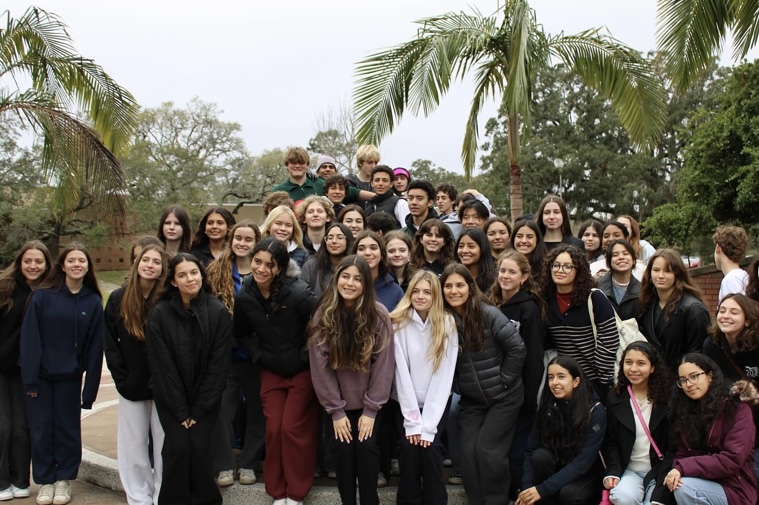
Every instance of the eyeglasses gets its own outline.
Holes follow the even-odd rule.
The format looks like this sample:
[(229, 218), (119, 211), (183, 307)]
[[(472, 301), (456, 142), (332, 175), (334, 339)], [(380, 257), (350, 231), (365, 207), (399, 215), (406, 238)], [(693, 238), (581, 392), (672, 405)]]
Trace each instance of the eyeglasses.
[(701, 375), (705, 375), (707, 372), (701, 372), (697, 373), (693, 373), (686, 377), (681, 377), (676, 381), (676, 385), (680, 388), (684, 388), (686, 384), (690, 383), (691, 384), (697, 384), (699, 381)]
[(346, 237), (343, 235), (329, 235), (324, 237), (325, 242), (331, 242), (329, 241), (335, 242), (345, 240)]
[(565, 264), (553, 263), (549, 266), (553, 272), (563, 271), (562, 272), (567, 274), (572, 272), (576, 267), (574, 265), (570, 264)]

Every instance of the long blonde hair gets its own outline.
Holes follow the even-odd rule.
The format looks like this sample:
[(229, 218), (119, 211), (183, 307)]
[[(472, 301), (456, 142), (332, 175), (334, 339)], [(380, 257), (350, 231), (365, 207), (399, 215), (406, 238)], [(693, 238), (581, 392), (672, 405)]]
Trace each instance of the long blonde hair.
[(412, 277), (404, 296), (390, 315), (395, 332), (404, 327), (410, 322), (414, 309), (411, 301), (414, 289), (421, 281), (427, 281), (431, 287), (432, 295), (432, 305), (428, 315), (431, 325), (431, 333), (432, 341), (428, 355), (433, 364), (433, 371), (437, 371), (446, 353), (449, 334), (455, 326), (451, 316), (445, 312), (442, 291), (439, 280), (433, 272), (425, 270), (419, 270)]
[(292, 209), (284, 205), (280, 205), (270, 211), (261, 228), (262, 237), (270, 236), (270, 229), (273, 222), (279, 217), (284, 214), (290, 217), (293, 224), (293, 233), (291, 239), (299, 248), (303, 248), (303, 233), (296, 216)]

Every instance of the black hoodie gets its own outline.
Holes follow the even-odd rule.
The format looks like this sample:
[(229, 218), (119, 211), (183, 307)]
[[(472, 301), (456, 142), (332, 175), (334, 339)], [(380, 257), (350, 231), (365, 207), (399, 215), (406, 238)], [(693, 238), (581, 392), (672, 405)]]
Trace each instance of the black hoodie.
[(15, 277), (16, 286), (11, 297), (13, 303), (10, 309), (0, 309), (0, 373), (14, 375), (20, 375), (19, 360), (19, 347), (21, 328), (27, 303), (32, 291), (26, 282), (22, 274), (18, 272)]

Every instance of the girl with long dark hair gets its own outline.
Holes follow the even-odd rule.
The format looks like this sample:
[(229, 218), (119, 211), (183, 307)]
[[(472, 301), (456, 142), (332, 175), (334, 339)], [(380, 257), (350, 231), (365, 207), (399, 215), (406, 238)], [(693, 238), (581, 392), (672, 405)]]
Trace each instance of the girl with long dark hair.
[(31, 297), (21, 329), (20, 350), (21, 375), (26, 395), (26, 405), (31, 437), (33, 480), (41, 485), (37, 499), (38, 503), (68, 503), (71, 498), (70, 480), (76, 479), (82, 455), (81, 436), (81, 409), (91, 409), (98, 391), (102, 367), (104, 322), (101, 295), (90, 254), (82, 244), (73, 243), (64, 247), (50, 273)]
[(354, 240), (360, 232), (365, 230), (366, 222), (366, 215), (363, 208), (354, 204), (348, 204), (338, 213), (337, 221), (343, 224), (349, 228), (354, 239)]
[(439, 277), (447, 265), (454, 262), (455, 244), (452, 232), (445, 224), (436, 219), (430, 219), (423, 222), (414, 236), (413, 241), (412, 257), (411, 261), (415, 268), (430, 270)]
[(584, 250), (584, 246), (583, 241), (573, 236), (571, 229), (571, 225), (566, 205), (562, 198), (556, 195), (550, 194), (541, 200), (536, 216), (536, 223), (539, 228), (548, 251), (550, 251), (561, 244), (565, 244), (574, 246)]
[(399, 455), (400, 475), (398, 503), (446, 503), (447, 497), (442, 471), (443, 465), (443, 451), (442, 438), (447, 422), (453, 380), (458, 354), (458, 335), (453, 317), (444, 311), (444, 302), (439, 280), (434, 273), (423, 270), (416, 273), (410, 281), (408, 290), (396, 309), (391, 314), (395, 332), (395, 391), (393, 398), (401, 405), (395, 420), (399, 431), (404, 434)]
[[(667, 420), (667, 405), (672, 383), (671, 375), (659, 351), (646, 342), (636, 341), (626, 347), (621, 357), (617, 383), (609, 393), (606, 404), (608, 422), (603, 452), (606, 468), (603, 486), (610, 491), (610, 501), (616, 505), (632, 505), (655, 502), (666, 503), (670, 494), (663, 481), (666, 474), (671, 467), (671, 460), (663, 457), (668, 447), (669, 424)], [(654, 441), (652, 445), (648, 432)]]
[(696, 504), (724, 505), (731, 504), (755, 504), (758, 498), (757, 485), (753, 471), (755, 438), (756, 433), (750, 407), (731, 395), (719, 366), (711, 358), (699, 353), (688, 353), (678, 360), (676, 388), (672, 393), (669, 408), (670, 421), (676, 434), (676, 452), (671, 470), (667, 473), (664, 482), (674, 494), (677, 503), (685, 505)]
[(394, 309), (403, 296), (403, 291), (398, 284), (394, 282), (392, 276), (389, 274), (387, 264), (387, 254), (384, 242), (376, 233), (369, 231), (363, 231), (356, 237), (351, 253), (360, 256), (366, 261), (370, 269), (375, 293), (376, 300), (381, 303), (390, 311)]
[(458, 261), (469, 269), (472, 276), (476, 281), (481, 292), (488, 293), (494, 284), (496, 277), (496, 271), (487, 237), (482, 231), (476, 228), (470, 228), (463, 231), (457, 243), (457, 255)]
[[(131, 268), (126, 284), (112, 292), (108, 299), (105, 310), (105, 357), (119, 396), (117, 439), (119, 474), (129, 504), (136, 505), (156, 502), (160, 492), (163, 466), (160, 452), (163, 445), (164, 433), (160, 423), (149, 383), (151, 377), (149, 369), (146, 342), (146, 332), (149, 314), (158, 301), (167, 275), (169, 259), (163, 246), (151, 245), (142, 248)], [(148, 447), (151, 434), (153, 442), (153, 464), (152, 468)]]
[(306, 282), (317, 297), (328, 287), (332, 276), (340, 261), (349, 254), (353, 243), (353, 236), (347, 226), (340, 223), (331, 223), (326, 230), (324, 240), (324, 247), (320, 247), (316, 254), (305, 263), (301, 271), (301, 278)]
[(662, 349), (667, 363), (672, 371), (676, 371), (680, 358), (687, 353), (700, 351), (707, 336), (710, 323), (710, 316), (698, 287), (694, 284), (677, 251), (670, 249), (664, 249), (656, 252), (649, 261), (642, 279), (639, 301), (640, 314), (638, 321), (640, 329), (648, 341)]
[(511, 225), (507, 219), (503, 217), (490, 217), (485, 223), (483, 227), (483, 231), (487, 237), (490, 246), (493, 264), (497, 266), (497, 261), (499, 256), (510, 247), (509, 242), (512, 230)]
[(526, 257), (520, 253), (512, 250), (507, 250), (498, 258), (497, 281), (491, 289), (490, 299), (517, 327), (525, 345), (527, 353), (522, 375), (524, 387), (524, 402), (520, 410), (515, 434), (509, 455), (512, 480), (511, 485), (511, 496), (516, 498), (516, 491), (521, 487), (524, 458), (528, 437), (535, 419), (538, 402), (538, 394), (543, 378), (543, 363), (546, 329), (542, 314), (539, 295), (531, 274), (531, 267)]
[(334, 460), (341, 502), (346, 505), (356, 504), (356, 480), (362, 505), (378, 505), (377, 482), (380, 460), (376, 437), (378, 427), (375, 421), (378, 411), (388, 400), (394, 376), (395, 360), (392, 323), (389, 314), (383, 305), (375, 300), (370, 268), (363, 258), (353, 255), (343, 258), (336, 270), (329, 287), (322, 295), (309, 327), (309, 351), (314, 388), (322, 406), (332, 418), (335, 439)]
[(229, 233), (230, 229), (235, 225), (236, 221), (230, 211), (222, 207), (216, 207), (206, 211), (200, 221), (191, 245), (191, 254), (195, 256), (201, 263), (203, 267), (207, 267), (210, 262), (221, 255), (228, 243)]
[(522, 490), (515, 505), (531, 505), (535, 502), (560, 505), (597, 503), (601, 497), (598, 483), (602, 475), (602, 465), (598, 455), (603, 443), (607, 424), (606, 412), (591, 388), (579, 363), (571, 357), (559, 355), (549, 362), (536, 422), (530, 435), (526, 455)]
[(20, 341), (21, 329), (27, 304), (34, 290), (51, 269), (52, 261), (47, 247), (39, 241), (30, 241), (23, 245), (12, 263), (0, 275), (0, 403), (3, 407), (0, 411), (0, 501), (29, 497), (31, 455), (29, 428), (24, 400), (24, 390), (19, 365)]
[(252, 277), (245, 281), (234, 306), (235, 337), (247, 350), (253, 362), (260, 367), (261, 398), (266, 424), (264, 475), (266, 491), (275, 500), (275, 504), (302, 503), (313, 483), (317, 449), (316, 430), (318, 409), (309, 371), (309, 362), (306, 350), (306, 333), (315, 298), (305, 281), (299, 279), (299, 273), (283, 242), (269, 237), (256, 244), (253, 252)]
[(164, 244), (167, 253), (172, 256), (179, 252), (189, 252), (191, 248), (192, 237), (192, 227), (188, 213), (181, 206), (173, 205), (164, 209), (160, 218), (157, 234), (157, 238)]
[[(541, 294), (546, 306), (545, 318), (548, 334), (559, 355), (567, 356), (577, 360), (582, 367), (590, 386), (594, 389), (600, 398), (605, 398), (614, 379), (614, 365), (619, 344), (619, 338), (613, 308), (606, 296), (601, 291), (593, 290), (593, 280), (590, 274), (585, 252), (573, 246), (561, 245), (548, 254), (543, 268)], [(589, 305), (589, 297), (592, 302), (592, 314)]]
[(524, 255), (530, 263), (533, 279), (537, 281), (542, 271), (543, 261), (547, 251), (540, 229), (534, 221), (528, 220), (519, 220), (514, 224), (514, 229), (510, 240), (512, 249)]
[(640, 281), (632, 274), (636, 264), (636, 253), (631, 244), (623, 239), (617, 239), (608, 244), (605, 260), (609, 271), (598, 280), (598, 287), (607, 297), (622, 320), (633, 319), (638, 316), (639, 308), (638, 299), (640, 295), (641, 286)]
[(590, 263), (603, 258), (605, 249), (602, 243), (603, 224), (599, 221), (595, 219), (591, 219), (582, 223), (579, 227), (577, 237), (581, 239), (583, 243), (587, 258)]
[[(254, 484), (256, 480), (255, 469), (259, 464), (263, 456), (264, 422), (260, 398), (260, 388), (259, 371), (252, 362), (248, 353), (244, 347), (235, 345), (231, 353), (232, 363), (228, 373), (220, 410), (218, 425), (214, 432), (213, 448), (214, 468), (219, 471), (216, 484), (223, 487), (233, 484), (235, 463), (232, 448), (235, 436), (233, 427), (240, 402), (240, 392), (244, 395), (245, 414), (244, 438), (245, 442), (239, 457), (240, 473), (240, 483), (244, 485)], [(230, 234), (231, 239), (229, 247), (225, 249), (221, 256), (210, 263), (207, 269), (207, 275), (211, 293), (223, 302), (231, 316), (234, 310), (235, 297), (242, 288), (243, 280), (252, 274), (251, 262), (254, 245), (261, 239), (261, 233), (257, 225), (249, 221), (242, 221), (232, 228)]]
[(511, 446), (519, 410), (523, 402), (522, 370), (526, 354), (525, 346), (515, 326), (495, 307), (489, 304), (480, 291), (469, 269), (460, 264), (450, 264), (445, 270), (441, 278), (446, 307), (454, 314), (461, 348), (456, 370), (458, 389), (461, 395), (459, 410), (460, 467), (468, 501), (471, 505), (490, 504), (507, 504), (510, 485), (509, 460), (504, 457), (503, 451)]
[(222, 504), (222, 498), (215, 481), (210, 455), (213, 431), (217, 422), (219, 409), (229, 367), (232, 342), (232, 328), (230, 316), (224, 304), (210, 294), (204, 269), (199, 259), (188, 253), (178, 253), (170, 261), (161, 299), (150, 313), (146, 340), (152, 390), (156, 408), (164, 433), (164, 441), (161, 453), (163, 461), (163, 476), (158, 501), (159, 505), (200, 504)]

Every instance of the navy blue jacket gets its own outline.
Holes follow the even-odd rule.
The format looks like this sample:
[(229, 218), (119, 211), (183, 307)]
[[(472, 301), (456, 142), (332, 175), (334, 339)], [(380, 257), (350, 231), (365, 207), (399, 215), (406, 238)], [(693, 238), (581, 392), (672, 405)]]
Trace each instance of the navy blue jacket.
[(403, 297), (404, 293), (400, 286), (395, 282), (390, 274), (386, 274), (383, 276), (378, 276), (374, 283), (376, 299), (379, 302), (391, 313)]
[(64, 283), (57, 289), (44, 289), (36, 291), (32, 296), (21, 329), (20, 359), (22, 380), (26, 394), (38, 391), (40, 378), (51, 382), (78, 380), (85, 374), (85, 379), (82, 394), (82, 408), (89, 409), (95, 401), (100, 381), (103, 355), (104, 320), (101, 297), (85, 285), (74, 295)]

